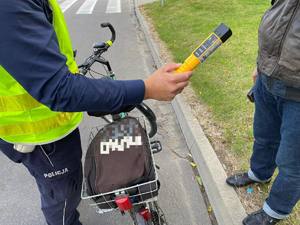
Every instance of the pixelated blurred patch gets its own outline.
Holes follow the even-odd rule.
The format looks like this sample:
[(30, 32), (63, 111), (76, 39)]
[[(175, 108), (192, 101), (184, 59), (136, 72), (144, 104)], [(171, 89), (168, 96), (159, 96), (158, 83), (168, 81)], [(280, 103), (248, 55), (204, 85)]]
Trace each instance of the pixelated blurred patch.
[[(92, 195), (107, 192), (145, 182), (155, 179), (155, 172), (152, 160), (148, 136), (145, 130), (136, 118), (126, 117), (126, 118), (119, 120), (107, 125), (100, 130), (89, 145), (85, 160), (84, 170), (84, 174), (86, 181), (89, 194)], [(100, 154), (101, 146), (102, 142), (106, 146), (103, 150), (106, 154)]]

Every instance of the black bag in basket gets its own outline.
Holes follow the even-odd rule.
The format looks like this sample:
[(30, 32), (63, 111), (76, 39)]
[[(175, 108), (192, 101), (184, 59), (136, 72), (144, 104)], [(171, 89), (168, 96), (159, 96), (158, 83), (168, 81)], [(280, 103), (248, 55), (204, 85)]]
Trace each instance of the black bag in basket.
[[(151, 156), (151, 150), (146, 132), (136, 118), (126, 117), (126, 118), (119, 120), (107, 125), (99, 131), (90, 144), (86, 155), (84, 169), (84, 174), (86, 182), (87, 192), (88, 196), (111, 192), (118, 189), (123, 188), (150, 181), (155, 180), (155, 171)], [(105, 202), (113, 200), (114, 196), (112, 195), (108, 195), (94, 199), (97, 202)], [(103, 206), (99, 205), (100, 208), (111, 208), (113, 205), (105, 204)], [(144, 191), (149, 193), (149, 190), (155, 190), (155, 187), (150, 186)], [(129, 193), (133, 195), (138, 193)]]

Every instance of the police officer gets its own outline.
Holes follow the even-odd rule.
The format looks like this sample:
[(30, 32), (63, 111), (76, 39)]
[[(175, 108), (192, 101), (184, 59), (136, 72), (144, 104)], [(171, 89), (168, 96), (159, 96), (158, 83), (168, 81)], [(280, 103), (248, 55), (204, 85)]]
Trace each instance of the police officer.
[(0, 0), (0, 7), (0, 118), (0, 150), (13, 161), (24, 165), (35, 179), (41, 194), (42, 211), (49, 225), (80, 225), (79, 214), (76, 209), (80, 201), (80, 192), (82, 179), (81, 146), (78, 126), (82, 119), (82, 111), (118, 113), (129, 106), (140, 104), (144, 99), (171, 100), (186, 87), (191, 74), (190, 72), (172, 75), (173, 71), (178, 68), (178, 64), (169, 64), (158, 70), (145, 80), (116, 81), (104, 79), (92, 80), (79, 74), (77, 65), (73, 57), (73, 52), (69, 35), (63, 15), (56, 0)]

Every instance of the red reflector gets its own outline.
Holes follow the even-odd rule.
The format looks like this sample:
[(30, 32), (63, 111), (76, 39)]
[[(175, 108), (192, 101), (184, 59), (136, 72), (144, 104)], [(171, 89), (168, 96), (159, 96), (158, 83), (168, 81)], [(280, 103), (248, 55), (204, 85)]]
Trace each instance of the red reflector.
[(149, 210), (150, 209), (143, 208), (145, 209), (141, 209), (139, 212), (140, 215), (147, 221), (149, 221), (151, 218), (151, 214)]
[(121, 197), (117, 197), (115, 200), (116, 203), (118, 207), (121, 211), (127, 211), (131, 209), (132, 209), (132, 204), (128, 196), (123, 196)]

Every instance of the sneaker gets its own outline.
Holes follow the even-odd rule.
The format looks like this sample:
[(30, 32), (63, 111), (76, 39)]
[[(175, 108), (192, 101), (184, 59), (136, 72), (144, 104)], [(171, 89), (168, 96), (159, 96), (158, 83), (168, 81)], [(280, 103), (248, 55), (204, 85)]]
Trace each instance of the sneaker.
[(255, 181), (251, 179), (250, 179), (247, 172), (243, 173), (238, 173), (231, 176), (226, 179), (226, 183), (231, 186), (236, 187), (241, 187), (246, 186), (253, 183), (259, 183)]
[(261, 210), (254, 212), (246, 217), (243, 221), (243, 225), (274, 225), (280, 221), (279, 219), (276, 219), (268, 215), (261, 209)]

